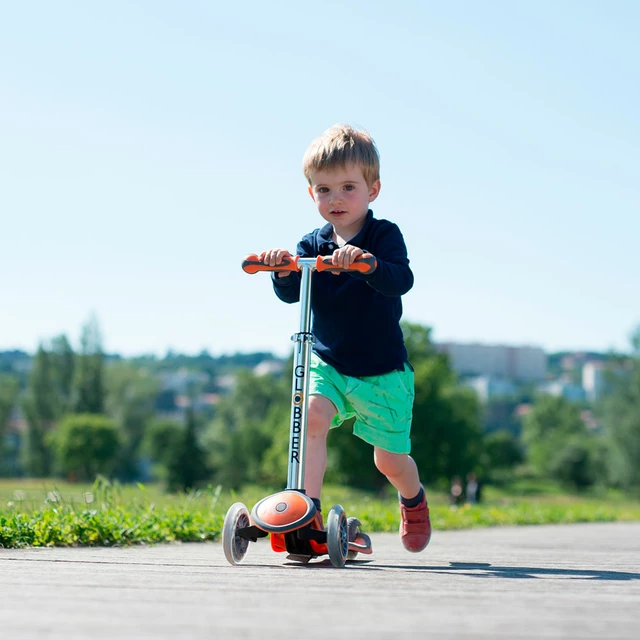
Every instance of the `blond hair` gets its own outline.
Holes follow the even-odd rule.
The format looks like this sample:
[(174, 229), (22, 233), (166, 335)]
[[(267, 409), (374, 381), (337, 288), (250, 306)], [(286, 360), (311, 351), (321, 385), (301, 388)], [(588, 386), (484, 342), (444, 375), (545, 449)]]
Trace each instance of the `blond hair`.
[(348, 125), (338, 124), (328, 129), (319, 137), (313, 141), (306, 151), (303, 158), (303, 173), (311, 185), (311, 172), (318, 170), (330, 170), (338, 168), (343, 168), (349, 164), (358, 165), (361, 169), (365, 180), (370, 187), (379, 178), (380, 170), (379, 155), (374, 141), (366, 131), (355, 129)]

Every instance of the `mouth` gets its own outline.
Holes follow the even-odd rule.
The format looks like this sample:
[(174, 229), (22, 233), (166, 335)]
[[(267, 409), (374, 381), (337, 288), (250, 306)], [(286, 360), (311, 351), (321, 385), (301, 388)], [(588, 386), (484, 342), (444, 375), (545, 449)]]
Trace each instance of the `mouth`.
[(347, 213), (345, 210), (333, 210), (329, 212), (332, 215), (341, 215)]

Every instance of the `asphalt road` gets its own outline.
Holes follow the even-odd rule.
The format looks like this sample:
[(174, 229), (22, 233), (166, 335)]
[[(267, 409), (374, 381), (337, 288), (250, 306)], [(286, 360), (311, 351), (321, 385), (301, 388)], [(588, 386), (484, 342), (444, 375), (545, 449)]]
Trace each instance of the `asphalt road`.
[(243, 566), (227, 565), (220, 544), (188, 544), (126, 549), (54, 549), (0, 550), (0, 636), (1, 640), (54, 639), (203, 638), (304, 639), (497, 638), (587, 638), (640, 639), (640, 523), (480, 529), (456, 532), (435, 532), (428, 550), (418, 555), (406, 553), (395, 535), (373, 534), (373, 560), (335, 570), (327, 559), (304, 566), (289, 563), (283, 554), (274, 554), (264, 541), (252, 546)]

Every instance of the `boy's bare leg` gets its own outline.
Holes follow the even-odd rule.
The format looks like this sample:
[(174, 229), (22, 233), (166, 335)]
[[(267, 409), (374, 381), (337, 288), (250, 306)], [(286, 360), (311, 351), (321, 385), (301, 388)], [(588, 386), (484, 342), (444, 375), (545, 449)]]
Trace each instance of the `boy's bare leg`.
[(308, 427), (305, 462), (305, 486), (306, 494), (311, 498), (320, 499), (323, 481), (327, 463), (327, 448), (326, 441), (333, 418), (338, 411), (330, 400), (323, 396), (312, 395), (309, 399), (308, 416)]
[(418, 469), (413, 459), (407, 454), (397, 454), (386, 451), (374, 446), (374, 459), (376, 466), (380, 472), (384, 474), (390, 482), (404, 498), (410, 499), (417, 496), (420, 492), (421, 487), (419, 477)]
[(412, 552), (419, 552), (425, 549), (431, 539), (431, 527), (428, 507), (426, 497), (419, 481), (419, 474), (415, 463), (409, 455), (391, 453), (376, 447), (373, 452), (376, 466), (388, 479), (400, 494), (400, 509), (401, 519), (399, 532), (402, 543), (406, 550)]

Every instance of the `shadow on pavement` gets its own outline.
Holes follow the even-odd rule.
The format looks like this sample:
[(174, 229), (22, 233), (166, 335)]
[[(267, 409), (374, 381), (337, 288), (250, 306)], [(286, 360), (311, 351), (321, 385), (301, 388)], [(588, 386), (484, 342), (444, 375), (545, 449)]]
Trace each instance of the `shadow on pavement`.
[(513, 578), (520, 579), (553, 578), (564, 578), (576, 580), (594, 580), (617, 581), (640, 580), (640, 573), (601, 570), (595, 569), (576, 569), (540, 567), (495, 566), (488, 563), (473, 563), (451, 562), (449, 566), (389, 565), (361, 566), (362, 569), (399, 569), (411, 571), (423, 571), (442, 574), (455, 574), (481, 578)]

